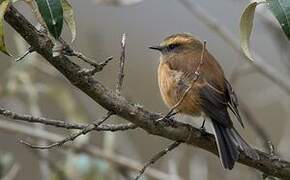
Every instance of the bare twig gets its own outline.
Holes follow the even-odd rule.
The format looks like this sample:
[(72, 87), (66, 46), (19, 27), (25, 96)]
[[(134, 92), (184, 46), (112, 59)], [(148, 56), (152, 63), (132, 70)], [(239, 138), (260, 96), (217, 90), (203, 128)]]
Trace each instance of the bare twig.
[(142, 175), (145, 171), (147, 167), (148, 167), (153, 164), (158, 160), (168, 153), (170, 151), (171, 151), (177, 147), (182, 143), (178, 141), (176, 141), (174, 142), (168, 146), (168, 147), (154, 155), (143, 167), (139, 172), (135, 179), (136, 180), (138, 180)]
[(204, 55), (206, 47), (206, 41), (204, 41), (203, 44), (200, 60), (198, 65), (195, 71), (194, 72), (193, 82), (191, 82), (191, 84), (185, 91), (182, 96), (176, 104), (170, 108), (170, 109), (167, 113), (166, 115), (161, 118), (160, 117), (157, 121), (156, 119), (157, 122), (162, 121), (165, 119), (170, 117), (174, 115), (175, 114), (174, 112), (177, 107), (181, 104), (188, 93), (192, 88), (195, 83), (198, 79), (199, 78), (201, 65), (203, 64)]
[(14, 60), (17, 62), (20, 61), (30, 54), (35, 51), (33, 48), (34, 47), (29, 47), (29, 49), (21, 56)]
[(74, 56), (80, 59), (86, 63), (90, 65), (95, 68), (91, 69), (82, 70), (79, 72), (85, 75), (93, 75), (98, 72), (103, 70), (103, 69), (107, 64), (109, 62), (114, 58), (112, 56), (107, 58), (107, 59), (100, 63), (97, 63), (84, 55), (81, 53), (73, 50), (70, 46), (66, 45), (64, 50), (64, 54), (68, 56)]
[(125, 57), (126, 53), (125, 49), (126, 51), (126, 34), (124, 34), (126, 33), (122, 34), (121, 45), (121, 53), (119, 67), (118, 80), (116, 88), (116, 92), (119, 94), (121, 93), (121, 89), (123, 84), (124, 76), (125, 76), (124, 71)]
[(66, 55), (70, 56), (74, 56), (82, 60), (86, 63), (96, 68), (99, 68), (99, 64), (95, 62), (89, 58), (84, 55), (80, 52), (75, 51), (71, 49), (69, 50), (66, 49), (65, 54)]
[[(119, 69), (117, 81), (116, 88), (116, 94), (120, 95), (124, 79), (125, 74), (124, 73), (125, 64), (126, 46), (126, 35), (127, 34), (123, 33), (121, 39), (121, 44), (120, 42), (121, 48), (121, 54), (119, 60)], [(104, 151), (109, 154), (114, 154), (114, 152), (113, 150), (115, 145), (114, 140), (115, 142), (116, 138), (115, 134), (110, 134), (112, 133), (105, 132), (104, 146), (103, 147)], [(124, 171), (120, 171), (118, 172), (124, 172), (120, 174), (122, 175), (125, 175)]]
[(94, 68), (92, 69), (85, 69), (80, 71), (79, 73), (87, 76), (91, 76), (97, 73), (98, 72), (102, 71), (105, 66), (112, 60), (113, 60), (113, 57), (111, 56), (107, 58), (107, 59), (100, 63), (98, 63), (98, 66), (94, 66)]
[(74, 140), (81, 135), (84, 135), (93, 130), (94, 130), (95, 127), (97, 127), (107, 120), (113, 113), (109, 112), (103, 117), (103, 118), (95, 123), (90, 124), (88, 125), (82, 130), (77, 133), (72, 134), (62, 140), (56, 142), (49, 145), (42, 146), (34, 145), (31, 144), (25, 141), (21, 140), (20, 142), (32, 148), (39, 149), (50, 149), (57, 146), (61, 146), (66, 143)]
[[(123, 167), (128, 169), (129, 170), (138, 171), (142, 168), (142, 164), (130, 158), (119, 155), (113, 155), (105, 153), (105, 152), (96, 146), (89, 145), (85, 145), (81, 147), (79, 145), (73, 144), (64, 144), (63, 148), (72, 150), (76, 153), (81, 153), (86, 154), (92, 157), (93, 158), (98, 158), (103, 159), (115, 165)], [(54, 133), (49, 132), (45, 130), (39, 130), (35, 131), (35, 129), (30, 126), (20, 125), (22, 124), (16, 123), (12, 123), (7, 121), (3, 123), (0, 123), (0, 128), (1, 132), (9, 133), (14, 135), (17, 134), (28, 136), (38, 139), (41, 138), (47, 141), (53, 142), (58, 141), (61, 139), (64, 139), (64, 137)], [(159, 180), (169, 179), (169, 175), (163, 172), (156, 169), (152, 168), (149, 167), (145, 173), (148, 176), (155, 179), (161, 179)], [(62, 151), (64, 149), (58, 149)]]
[[(71, 129), (83, 129), (87, 127), (89, 125), (85, 124), (70, 123), (59, 120), (55, 120), (42, 117), (37, 117), (29, 115), (24, 115), (18, 114), (9, 110), (2, 108), (0, 108), (0, 115), (4, 116), (4, 117), (12, 119), (12, 120), (21, 121), (33, 123), (38, 123), (46, 125), (48, 125), (60, 128)], [(137, 128), (137, 126), (131, 123), (126, 123), (128, 124), (117, 124), (119, 125), (110, 124), (98, 125), (100, 126), (94, 128), (95, 131), (123, 131)]]
[[(80, 59), (84, 62), (88, 64), (94, 68), (92, 69), (84, 69), (79, 72), (79, 73), (84, 75), (87, 76), (91, 76), (98, 72), (102, 71), (105, 66), (106, 66), (108, 62), (109, 62), (114, 58), (111, 56), (107, 58), (107, 59), (100, 63), (97, 63), (93, 60), (92, 60), (80, 52), (74, 51), (72, 47), (61, 38), (60, 37), (58, 43), (60, 44), (59, 47), (59, 49), (56, 49), (56, 54), (63, 54), (68, 56), (72, 56), (76, 57)], [(53, 48), (58, 48), (54, 46)]]

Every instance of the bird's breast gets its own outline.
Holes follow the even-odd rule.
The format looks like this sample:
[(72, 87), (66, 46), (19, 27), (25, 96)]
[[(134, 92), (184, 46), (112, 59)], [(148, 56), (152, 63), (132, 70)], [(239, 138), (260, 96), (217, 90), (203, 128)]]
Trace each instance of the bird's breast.
[(161, 94), (162, 98), (167, 106), (170, 107), (174, 106), (176, 103), (175, 97), (176, 95), (175, 91), (178, 80), (178, 75), (171, 70), (170, 69), (167, 64), (163, 63), (160, 63), (158, 70), (158, 81)]
[[(169, 108), (175, 105), (176, 105), (183, 95), (186, 90), (189, 86), (187, 85), (181, 84), (180, 78), (182, 78), (183, 73), (177, 71), (171, 70), (167, 63), (160, 62), (158, 70), (158, 81), (161, 94), (162, 98), (165, 103)], [(201, 110), (199, 101), (198, 90), (196, 87), (193, 87), (187, 94), (180, 105), (176, 108), (182, 113), (183, 113), (196, 116), (196, 115), (200, 115)]]

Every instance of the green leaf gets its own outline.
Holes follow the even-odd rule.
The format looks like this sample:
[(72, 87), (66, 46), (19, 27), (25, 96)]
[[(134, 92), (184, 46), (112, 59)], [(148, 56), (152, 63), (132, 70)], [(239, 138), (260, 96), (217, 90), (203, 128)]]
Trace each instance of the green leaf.
[(267, 0), (268, 7), (274, 15), (278, 21), (287, 37), (290, 41), (290, 1), (288, 0)]
[(248, 5), (245, 9), (240, 19), (240, 42), (242, 50), (246, 57), (252, 61), (254, 61), (254, 60), (250, 51), (249, 45), (251, 33), (252, 32), (254, 16), (255, 10), (257, 6), (258, 5), (267, 1), (263, 0), (256, 0)]
[(61, 1), (62, 3), (63, 13), (65, 22), (69, 28), (71, 32), (72, 36), (72, 43), (75, 40), (76, 36), (76, 25), (75, 20), (74, 13), (73, 9), (71, 5), (68, 1), (69, 0), (63, 0)]
[(47, 26), (49, 31), (52, 34), (53, 38), (54, 36), (57, 40), (61, 34), (63, 25), (63, 11), (62, 7), (61, 0), (36, 0), (39, 11), (41, 15), (45, 22), (46, 26)]
[(5, 0), (1, 2), (0, 7), (0, 51), (1, 51), (6, 54), (6, 55), (11, 56), (7, 50), (5, 45), (4, 36), (4, 16), (6, 11), (9, 6), (10, 1), (9, 0)]

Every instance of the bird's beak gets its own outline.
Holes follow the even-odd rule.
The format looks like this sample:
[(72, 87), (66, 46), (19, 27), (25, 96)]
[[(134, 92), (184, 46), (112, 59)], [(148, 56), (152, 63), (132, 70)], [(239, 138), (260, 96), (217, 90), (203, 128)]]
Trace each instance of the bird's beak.
[(152, 46), (148, 48), (151, 49), (161, 51), (162, 50), (162, 46), (158, 46), (160, 45), (156, 46)]

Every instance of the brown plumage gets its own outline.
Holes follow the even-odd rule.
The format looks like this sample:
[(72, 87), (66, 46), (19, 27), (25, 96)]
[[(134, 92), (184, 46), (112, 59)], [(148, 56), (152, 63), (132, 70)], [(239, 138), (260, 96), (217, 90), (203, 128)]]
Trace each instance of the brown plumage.
[[(165, 104), (169, 107), (176, 105), (183, 95), (186, 90), (194, 84), (181, 103), (177, 108), (178, 112), (194, 116), (205, 115), (212, 121), (222, 166), (227, 169), (232, 169), (236, 160), (238, 159), (239, 151), (242, 150), (249, 156), (256, 159), (258, 158), (257, 153), (245, 142), (234, 128), (227, 110), (229, 107), (243, 127), (243, 125), (241, 118), (239, 114), (237, 98), (229, 82), (225, 79), (223, 71), (221, 67), (212, 55), (205, 49), (204, 50), (203, 62), (200, 66), (201, 55), (203, 50), (203, 45), (199, 40), (188, 34), (175, 34), (168, 37), (158, 46), (150, 47), (161, 52), (160, 62), (158, 70), (158, 79), (160, 91)], [(194, 80), (196, 77), (195, 72), (198, 66), (200, 67), (198, 79)]]

